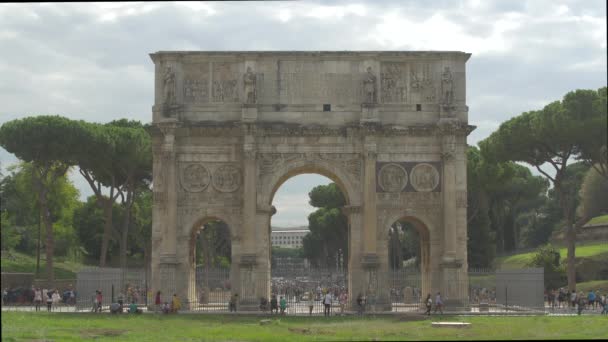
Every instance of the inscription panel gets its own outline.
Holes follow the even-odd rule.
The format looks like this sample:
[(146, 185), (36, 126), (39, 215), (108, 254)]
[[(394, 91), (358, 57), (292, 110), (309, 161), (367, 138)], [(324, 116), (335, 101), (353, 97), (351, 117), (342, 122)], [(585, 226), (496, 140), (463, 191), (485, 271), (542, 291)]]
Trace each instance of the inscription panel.
[(209, 102), (209, 63), (198, 63), (194, 64), (185, 64), (183, 68), (184, 76), (183, 87), (184, 103), (189, 104), (200, 104)]
[(212, 102), (230, 103), (239, 102), (238, 81), (240, 76), (238, 63), (222, 62), (212, 62)]

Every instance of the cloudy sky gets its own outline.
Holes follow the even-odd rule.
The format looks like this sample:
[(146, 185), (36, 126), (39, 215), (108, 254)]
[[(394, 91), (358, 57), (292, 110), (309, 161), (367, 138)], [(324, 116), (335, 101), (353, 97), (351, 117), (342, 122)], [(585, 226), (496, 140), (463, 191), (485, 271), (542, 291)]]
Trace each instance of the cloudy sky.
[[(524, 111), (537, 109), (577, 88), (598, 88), (607, 85), (606, 6), (603, 0), (563, 1), (559, 0), (505, 1), (474, 0), (400, 1), (350, 1), (157, 3), (0, 4), (0, 124), (15, 118), (43, 114), (57, 114), (76, 119), (104, 122), (123, 117), (150, 122), (153, 99), (153, 64), (147, 54), (161, 50), (454, 50), (473, 53), (467, 64), (467, 101), (470, 109), (469, 122), (478, 127), (468, 138), (472, 146), (486, 137), (505, 120)], [(288, 180), (276, 195), (274, 204), (279, 210), (272, 223), (278, 226), (305, 225), (310, 208), (307, 203), (307, 194), (313, 186), (330, 182), (325, 177), (304, 175)], [(0, 160), (2, 169), (15, 162), (17, 158), (0, 148)], [(73, 179), (83, 198), (91, 194), (81, 176), (73, 175)]]

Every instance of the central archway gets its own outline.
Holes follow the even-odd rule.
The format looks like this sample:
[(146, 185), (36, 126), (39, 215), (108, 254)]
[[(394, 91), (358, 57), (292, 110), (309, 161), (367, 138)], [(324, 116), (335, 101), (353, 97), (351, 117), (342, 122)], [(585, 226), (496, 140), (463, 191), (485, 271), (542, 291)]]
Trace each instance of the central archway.
[[(274, 272), (270, 261), (269, 261), (271, 277), (270, 297), (273, 293), (279, 295), (285, 287), (294, 286), (297, 290), (287, 294), (287, 298), (291, 300), (289, 310), (293, 313), (303, 313), (309, 311), (302, 299), (311, 296), (319, 300), (320, 292), (331, 292), (337, 301), (342, 292), (346, 294), (349, 288), (350, 280), (348, 269), (351, 261), (351, 227), (348, 216), (343, 209), (349, 207), (357, 191), (353, 187), (351, 179), (338, 168), (320, 161), (308, 161), (304, 160), (286, 164), (281, 170), (276, 170), (273, 176), (266, 179), (272, 185), (265, 199), (267, 205), (272, 206), (276, 193), (282, 185), (289, 180), (301, 175), (312, 174), (323, 176), (337, 186), (344, 199), (344, 205), (340, 207), (340, 217), (344, 218), (345, 226), (344, 247), (330, 253), (337, 262), (336, 267), (330, 267), (328, 262), (317, 265), (312, 265), (308, 268), (300, 270), (299, 275), (292, 274), (290, 275)], [(272, 240), (270, 238), (272, 226), (272, 215), (270, 215), (268, 224), (269, 248), (268, 257), (271, 261)], [(314, 312), (322, 312), (322, 306), (315, 305)], [(277, 212), (272, 210), (273, 216)]]
[[(330, 293), (336, 301), (340, 298), (345, 299), (347, 295), (348, 283), (349, 229), (347, 217), (343, 214), (342, 209), (346, 204), (345, 195), (338, 185), (325, 176), (314, 173), (315, 177), (307, 177), (310, 173), (299, 173), (282, 182), (273, 195), (272, 205), (276, 210), (272, 217), (269, 232), (271, 239), (270, 249), (271, 265), (271, 296), (287, 300), (287, 314), (319, 313), (324, 312), (320, 300), (323, 293)], [(310, 299), (315, 300), (311, 313), (308, 305)]]

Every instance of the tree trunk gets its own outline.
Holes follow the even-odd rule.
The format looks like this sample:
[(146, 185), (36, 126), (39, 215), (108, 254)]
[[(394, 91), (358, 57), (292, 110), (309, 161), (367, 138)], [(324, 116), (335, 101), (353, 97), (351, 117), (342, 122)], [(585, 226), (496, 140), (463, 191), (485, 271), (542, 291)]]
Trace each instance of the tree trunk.
[(127, 196), (125, 206), (125, 213), (122, 225), (122, 229), (120, 243), (120, 264), (122, 269), (127, 269), (127, 260), (126, 258), (127, 250), (128, 234), (130, 222), (130, 217), (132, 205), (132, 201), (134, 196), (131, 191), (127, 191)]
[(567, 223), (568, 224), (566, 233), (567, 255), (567, 269), (568, 289), (571, 291), (576, 291), (576, 275), (575, 254), (576, 232), (569, 219)]
[(45, 245), (46, 253), (46, 267), (47, 279), (49, 283), (49, 286), (53, 286), (55, 278), (54, 277), (53, 259), (54, 253), (54, 245), (53, 228), (49, 211), (48, 207), (47, 196), (47, 191), (42, 188), (39, 192), (39, 202), (42, 213), (42, 219), (46, 229), (46, 241)]
[(37, 245), (37, 249), (36, 258), (37, 256), (36, 263), (36, 278), (39, 278), (40, 270), (40, 258), (41, 238), (41, 222), (43, 214), (43, 210), (39, 203), (38, 205), (39, 209), (38, 218), (38, 228)]
[(105, 222), (104, 225), (104, 231), (102, 239), (101, 251), (100, 256), (100, 262), (99, 267), (106, 267), (107, 252), (109, 243), (111, 237), (112, 229), (112, 214), (113, 216), (112, 210), (113, 208), (111, 199), (103, 199), (103, 206)]

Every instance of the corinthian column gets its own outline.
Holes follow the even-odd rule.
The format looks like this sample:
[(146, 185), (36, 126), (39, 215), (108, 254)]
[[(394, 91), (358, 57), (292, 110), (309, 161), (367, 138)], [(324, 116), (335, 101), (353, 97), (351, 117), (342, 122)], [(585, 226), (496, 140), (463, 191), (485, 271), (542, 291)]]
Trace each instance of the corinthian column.
[(456, 255), (456, 194), (455, 163), (455, 138), (453, 132), (449, 132), (443, 136), (442, 150), (443, 172), (442, 193), (443, 191), (443, 209), (444, 239), (443, 262), (454, 262)]
[(164, 179), (161, 181), (165, 188), (161, 190), (166, 194), (166, 216), (163, 221), (162, 234), (161, 263), (176, 263), (176, 251), (177, 245), (176, 241), (177, 231), (177, 169), (175, 136), (175, 132), (180, 124), (175, 120), (166, 120), (157, 124), (164, 136), (161, 149), (162, 161), (161, 167), (163, 171), (161, 175)]
[(365, 147), (364, 158), (364, 170), (363, 193), (363, 225), (364, 237), (363, 246), (364, 254), (376, 254), (377, 236), (376, 232), (377, 228), (376, 199), (376, 166), (377, 156), (375, 143), (367, 143)]

